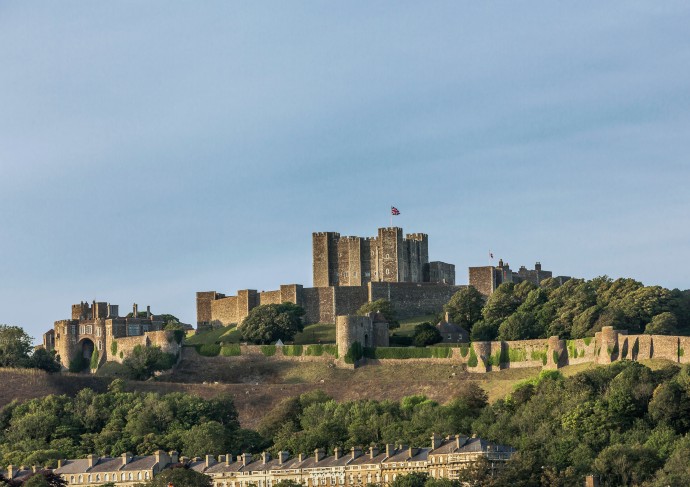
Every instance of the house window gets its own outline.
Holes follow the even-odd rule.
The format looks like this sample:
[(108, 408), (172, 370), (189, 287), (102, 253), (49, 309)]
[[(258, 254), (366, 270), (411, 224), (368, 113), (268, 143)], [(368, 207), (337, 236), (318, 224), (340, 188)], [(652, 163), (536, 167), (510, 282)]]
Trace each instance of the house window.
[(141, 480), (142, 477), (141, 472), (138, 472), (137, 477), (138, 480)]
[(79, 475), (79, 483), (82, 483), (83, 481), (83, 476), (81, 475)]

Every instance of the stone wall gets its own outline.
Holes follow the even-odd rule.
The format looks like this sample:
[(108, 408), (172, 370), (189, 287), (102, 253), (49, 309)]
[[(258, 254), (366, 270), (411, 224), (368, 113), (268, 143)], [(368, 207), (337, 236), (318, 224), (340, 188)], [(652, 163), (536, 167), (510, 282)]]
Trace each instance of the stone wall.
[(319, 323), (317, 322), (331, 323), (335, 323), (335, 310), (334, 287), (319, 287), (315, 288), (304, 288), (303, 294), (305, 314), (304, 318), (306, 323)]
[(380, 299), (386, 299), (392, 303), (400, 319), (441, 312), (444, 306), (455, 293), (466, 286), (456, 286), (440, 283), (388, 283), (370, 282), (369, 287), (369, 300), (374, 301)]

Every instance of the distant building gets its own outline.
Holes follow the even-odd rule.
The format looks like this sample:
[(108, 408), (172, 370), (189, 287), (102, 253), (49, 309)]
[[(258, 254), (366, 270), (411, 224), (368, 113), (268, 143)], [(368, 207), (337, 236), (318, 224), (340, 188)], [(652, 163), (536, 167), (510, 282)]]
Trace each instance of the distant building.
[(232, 454), (220, 455), (217, 459), (212, 455), (194, 459), (178, 458), (176, 451), (168, 453), (160, 451), (148, 456), (133, 456), (127, 452), (120, 457), (109, 457), (99, 458), (91, 454), (85, 459), (60, 461), (55, 473), (59, 475), (71, 486), (95, 486), (111, 482), (120, 487), (130, 487), (143, 483), (164, 470), (180, 463), (196, 471), (212, 477), (213, 487), (270, 487), (281, 481), (288, 480), (296, 482), (306, 487), (362, 486), (374, 483), (384, 485), (391, 484), (398, 476), (416, 472), (423, 472), (434, 478), (457, 479), (460, 471), (482, 458), (486, 459), (491, 470), (501, 469), (516, 451), (512, 448), (491, 443), (479, 438), (471, 438), (458, 435), (444, 438), (433, 434), (430, 447), (422, 448), (388, 444), (384, 448), (370, 447), (366, 450), (356, 447), (347, 452), (335, 447), (334, 455), (328, 455), (325, 449), (316, 449), (312, 455), (301, 454), (293, 456), (286, 452), (279, 452), (275, 459), (267, 453), (255, 456), (246, 452), (234, 458)]
[(179, 344), (172, 337), (172, 332), (162, 330), (165, 324), (162, 318), (151, 313), (149, 306), (145, 312), (138, 312), (138, 305), (134, 304), (131, 316), (119, 317), (119, 306), (93, 300), (92, 304), (85, 302), (73, 305), (71, 319), (55, 321), (54, 328), (43, 334), (43, 345), (48, 350), (56, 350), (64, 367), (69, 367), (71, 361), (80, 356), (89, 361), (95, 349), (98, 353), (99, 366), (106, 361), (122, 361), (138, 345), (145, 346), (158, 345), (164, 352), (176, 354), (179, 350)]
[[(529, 281), (538, 286), (543, 280), (554, 277), (552, 272), (543, 270), (540, 262), (536, 262), (534, 269), (527, 269), (524, 265), (516, 272), (511, 270), (509, 264), (500, 259), (497, 266), (469, 267), (469, 284), (474, 287), (482, 294), (489, 297), (495, 290), (500, 285), (507, 282), (519, 283), (525, 281)], [(571, 278), (567, 276), (559, 276), (556, 278), (561, 283)]]
[(444, 318), (436, 326), (440, 333), (443, 341), (443, 343), (466, 343), (470, 341), (468, 331), (459, 325), (451, 322), (449, 313), (445, 313)]

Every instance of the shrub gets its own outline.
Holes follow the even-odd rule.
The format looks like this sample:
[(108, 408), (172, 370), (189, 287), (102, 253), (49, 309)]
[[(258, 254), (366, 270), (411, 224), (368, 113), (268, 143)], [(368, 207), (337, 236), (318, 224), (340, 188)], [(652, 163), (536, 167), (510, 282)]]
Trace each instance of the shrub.
[(240, 356), (241, 354), (241, 348), (239, 344), (226, 344), (221, 347), (221, 355), (226, 357), (235, 356)]
[(94, 349), (91, 357), (90, 364), (90, 368), (93, 370), (98, 368), (99, 359), (99, 355), (98, 351), (95, 347)]
[(118, 349), (117, 341), (115, 340), (113, 340), (111, 344), (111, 353), (112, 355), (116, 355), (117, 353), (117, 347)]
[(390, 338), (389, 342), (391, 346), (398, 346), (405, 347), (413, 345), (413, 338), (406, 336), (400, 336), (393, 333)]
[(546, 366), (547, 360), (547, 355), (546, 351), (541, 351), (533, 350), (531, 353), (531, 359), (535, 361), (540, 360), (541, 360), (542, 364)]
[(338, 358), (338, 350), (337, 345), (324, 345), (323, 347), (323, 351), (328, 354), (336, 358)]
[(310, 356), (322, 356), (324, 352), (324, 349), (322, 345), (318, 344), (313, 344), (315, 345), (308, 345), (305, 351), (305, 355)]
[(583, 340), (586, 346), (589, 346), (592, 340), (592, 337), (584, 337)]
[(79, 350), (72, 358), (69, 365), (68, 370), (74, 373), (80, 372), (89, 366), (89, 363), (82, 354)]
[(267, 357), (274, 356), (276, 352), (276, 346), (274, 345), (262, 345), (260, 348), (262, 354)]
[(210, 357), (214, 357), (219, 355), (221, 348), (219, 344), (215, 343), (211, 344), (197, 345), (196, 347), (197, 353), (203, 356)]
[(468, 345), (460, 345), (460, 351), (461, 355), (463, 358), (467, 357), (468, 354), (470, 350), (470, 346)]
[(478, 359), (473, 347), (471, 346), (470, 345), (469, 352), (469, 358), (467, 363), (468, 367), (476, 367), (478, 364)]
[(517, 349), (515, 350), (508, 348), (508, 361), (511, 362), (519, 362), (526, 361), (527, 355), (525, 350), (523, 349)]
[(301, 356), (303, 352), (303, 346), (301, 345), (286, 345), (282, 347), (282, 351), (284, 356)]
[(349, 364), (353, 364), (362, 358), (364, 352), (363, 348), (359, 342), (354, 342), (349, 348), (344, 358), (345, 363)]

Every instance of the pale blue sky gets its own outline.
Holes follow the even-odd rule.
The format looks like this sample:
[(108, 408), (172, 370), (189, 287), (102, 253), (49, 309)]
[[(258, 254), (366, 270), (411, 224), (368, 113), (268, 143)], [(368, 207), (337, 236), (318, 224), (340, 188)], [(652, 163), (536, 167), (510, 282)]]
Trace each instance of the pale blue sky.
[(558, 275), (629, 277), (669, 287), (689, 288), (690, 230), (688, 223), (690, 168), (690, 6), (685, 2), (306, 2), (2, 2), (0, 9), (0, 323), (23, 325), (36, 339), (58, 319), (69, 318), (71, 303), (94, 299), (118, 303), (125, 312), (134, 301), (194, 323), (196, 290), (274, 289), (281, 283), (311, 284), (311, 232), (333, 230), (343, 234), (374, 235), (378, 226), (387, 226), (392, 203), (403, 213), (393, 221), (407, 232), (428, 232), (431, 259), (456, 263), (459, 283), (467, 283), (466, 267), (487, 264), (489, 248), (516, 268), (539, 260)]

